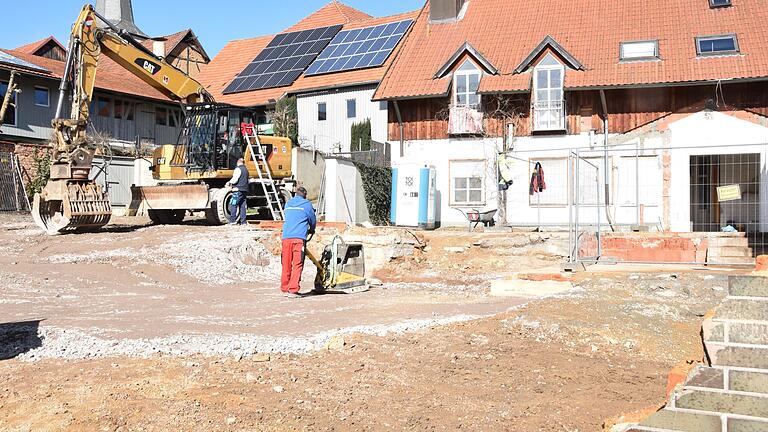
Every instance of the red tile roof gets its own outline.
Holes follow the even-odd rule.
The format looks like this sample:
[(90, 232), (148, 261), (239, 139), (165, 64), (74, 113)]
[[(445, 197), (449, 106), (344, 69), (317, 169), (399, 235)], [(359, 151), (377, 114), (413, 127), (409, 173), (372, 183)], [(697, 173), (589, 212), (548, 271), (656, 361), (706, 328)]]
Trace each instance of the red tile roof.
[(317, 11), (311, 14), (294, 25), (284, 31), (290, 32), (310, 29), (340, 24), (345, 24), (374, 18), (369, 15), (356, 9), (343, 4), (338, 1), (333, 0)]
[(34, 54), (41, 48), (50, 42), (53, 42), (57, 45), (63, 50), (65, 51), (68, 49), (60, 43), (57, 39), (52, 36), (50, 36), (41, 40), (33, 42), (14, 49), (17, 51), (30, 54)]
[[(165, 43), (165, 52), (162, 56), (166, 57), (174, 51), (184, 39), (188, 37), (196, 38), (196, 36), (192, 29), (187, 29), (169, 35), (156, 37), (144, 40), (141, 44), (150, 51), (153, 51), (154, 41), (161, 41)], [(208, 59), (208, 55), (204, 50), (202, 46), (198, 47), (203, 50), (202, 54)]]
[[(124, 94), (149, 99), (168, 102), (170, 99), (110, 59), (105, 56), (100, 56), (95, 87), (100, 90)], [(64, 62), (34, 55), (15, 50), (6, 50), (1, 50), (18, 58), (46, 69), (51, 73), (44, 73), (37, 71), (27, 71), (22, 68), (0, 65), (4, 69), (16, 69), (34, 75), (60, 80), (64, 71)]]
[[(227, 103), (243, 106), (255, 106), (272, 104), (286, 94), (338, 86), (347, 86), (359, 84), (374, 84), (379, 82), (395, 56), (391, 55), (381, 67), (312, 76), (301, 76), (291, 86), (224, 95), (222, 90), (262, 51), (275, 35), (270, 35), (247, 39), (230, 41), (209, 64), (203, 68), (198, 79), (213, 96), (217, 102)], [(386, 17), (376, 18), (334, 1), (286, 30), (285, 32), (341, 24), (345, 30), (370, 26), (416, 18), (418, 11), (413, 11)]]
[[(572, 88), (649, 85), (730, 79), (768, 78), (768, 10), (762, 2), (751, 0), (733, 0), (730, 7), (711, 9), (707, 0), (673, 0), (663, 1), (631, 0), (609, 1), (600, 0), (548, 1), (470, 0), (464, 18), (454, 23), (432, 24), (428, 22), (429, 1), (376, 92), (375, 99), (386, 99), (446, 95), (450, 83), (448, 78), (434, 79), (434, 75), (458, 48), (468, 41), (499, 70), (499, 75), (483, 77), (480, 92), (502, 92), (529, 91), (532, 79), (529, 73), (514, 74), (514, 70), (546, 36), (550, 35), (583, 65), (585, 71), (566, 71), (565, 87)], [(740, 51), (738, 55), (711, 57), (697, 57), (694, 37), (699, 36), (728, 34), (737, 34)], [(619, 49), (621, 41), (659, 40), (661, 61), (619, 62)]]

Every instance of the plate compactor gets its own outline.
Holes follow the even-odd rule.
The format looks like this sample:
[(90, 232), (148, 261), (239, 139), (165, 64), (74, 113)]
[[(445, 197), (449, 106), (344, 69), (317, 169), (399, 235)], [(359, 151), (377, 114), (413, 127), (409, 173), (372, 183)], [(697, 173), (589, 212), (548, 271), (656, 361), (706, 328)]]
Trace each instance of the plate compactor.
[(359, 243), (347, 243), (339, 236), (335, 236), (330, 245), (325, 246), (320, 259), (316, 258), (309, 250), (305, 249), (306, 255), (318, 269), (314, 284), (314, 293), (345, 293), (349, 294), (368, 291), (370, 287), (365, 277), (364, 247)]

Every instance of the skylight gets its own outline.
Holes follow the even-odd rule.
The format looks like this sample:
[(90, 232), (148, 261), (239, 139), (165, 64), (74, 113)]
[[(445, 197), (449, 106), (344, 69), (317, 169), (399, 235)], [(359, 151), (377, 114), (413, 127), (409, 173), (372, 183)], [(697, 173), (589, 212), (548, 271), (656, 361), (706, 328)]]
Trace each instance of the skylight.
[(700, 56), (735, 54), (739, 52), (739, 49), (736, 35), (722, 35), (718, 36), (713, 36), (697, 37), (696, 42), (697, 54)]
[(731, 0), (709, 0), (710, 8), (726, 7), (731, 5)]
[(622, 42), (620, 46), (620, 59), (624, 61), (640, 60), (659, 59), (659, 54), (658, 41), (653, 40), (651, 41), (644, 41)]

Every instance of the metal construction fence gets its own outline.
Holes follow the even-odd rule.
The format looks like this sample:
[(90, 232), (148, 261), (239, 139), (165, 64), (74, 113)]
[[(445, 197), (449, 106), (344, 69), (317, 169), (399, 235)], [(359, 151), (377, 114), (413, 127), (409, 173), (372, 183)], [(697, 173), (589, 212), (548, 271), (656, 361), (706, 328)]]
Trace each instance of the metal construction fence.
[(753, 265), (755, 257), (768, 252), (768, 143), (698, 147), (643, 146), (636, 143), (603, 147), (516, 150), (506, 154), (518, 162), (518, 178), (532, 179), (538, 164), (545, 173), (546, 188), (542, 191), (529, 187), (507, 191), (507, 223), (512, 226), (534, 227), (540, 230), (569, 230), (569, 261), (576, 263), (605, 262), (706, 264), (711, 265)]
[(30, 211), (30, 205), (22, 178), (18, 155), (8, 152), (0, 152), (0, 211)]

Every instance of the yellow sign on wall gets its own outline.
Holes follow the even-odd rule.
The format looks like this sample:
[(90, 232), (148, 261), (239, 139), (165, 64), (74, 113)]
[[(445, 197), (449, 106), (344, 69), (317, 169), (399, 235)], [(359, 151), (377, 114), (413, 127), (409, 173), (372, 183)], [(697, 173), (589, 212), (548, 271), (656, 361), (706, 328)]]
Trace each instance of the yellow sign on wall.
[(718, 202), (724, 202), (738, 200), (742, 199), (741, 189), (739, 184), (734, 185), (724, 186), (717, 188)]

